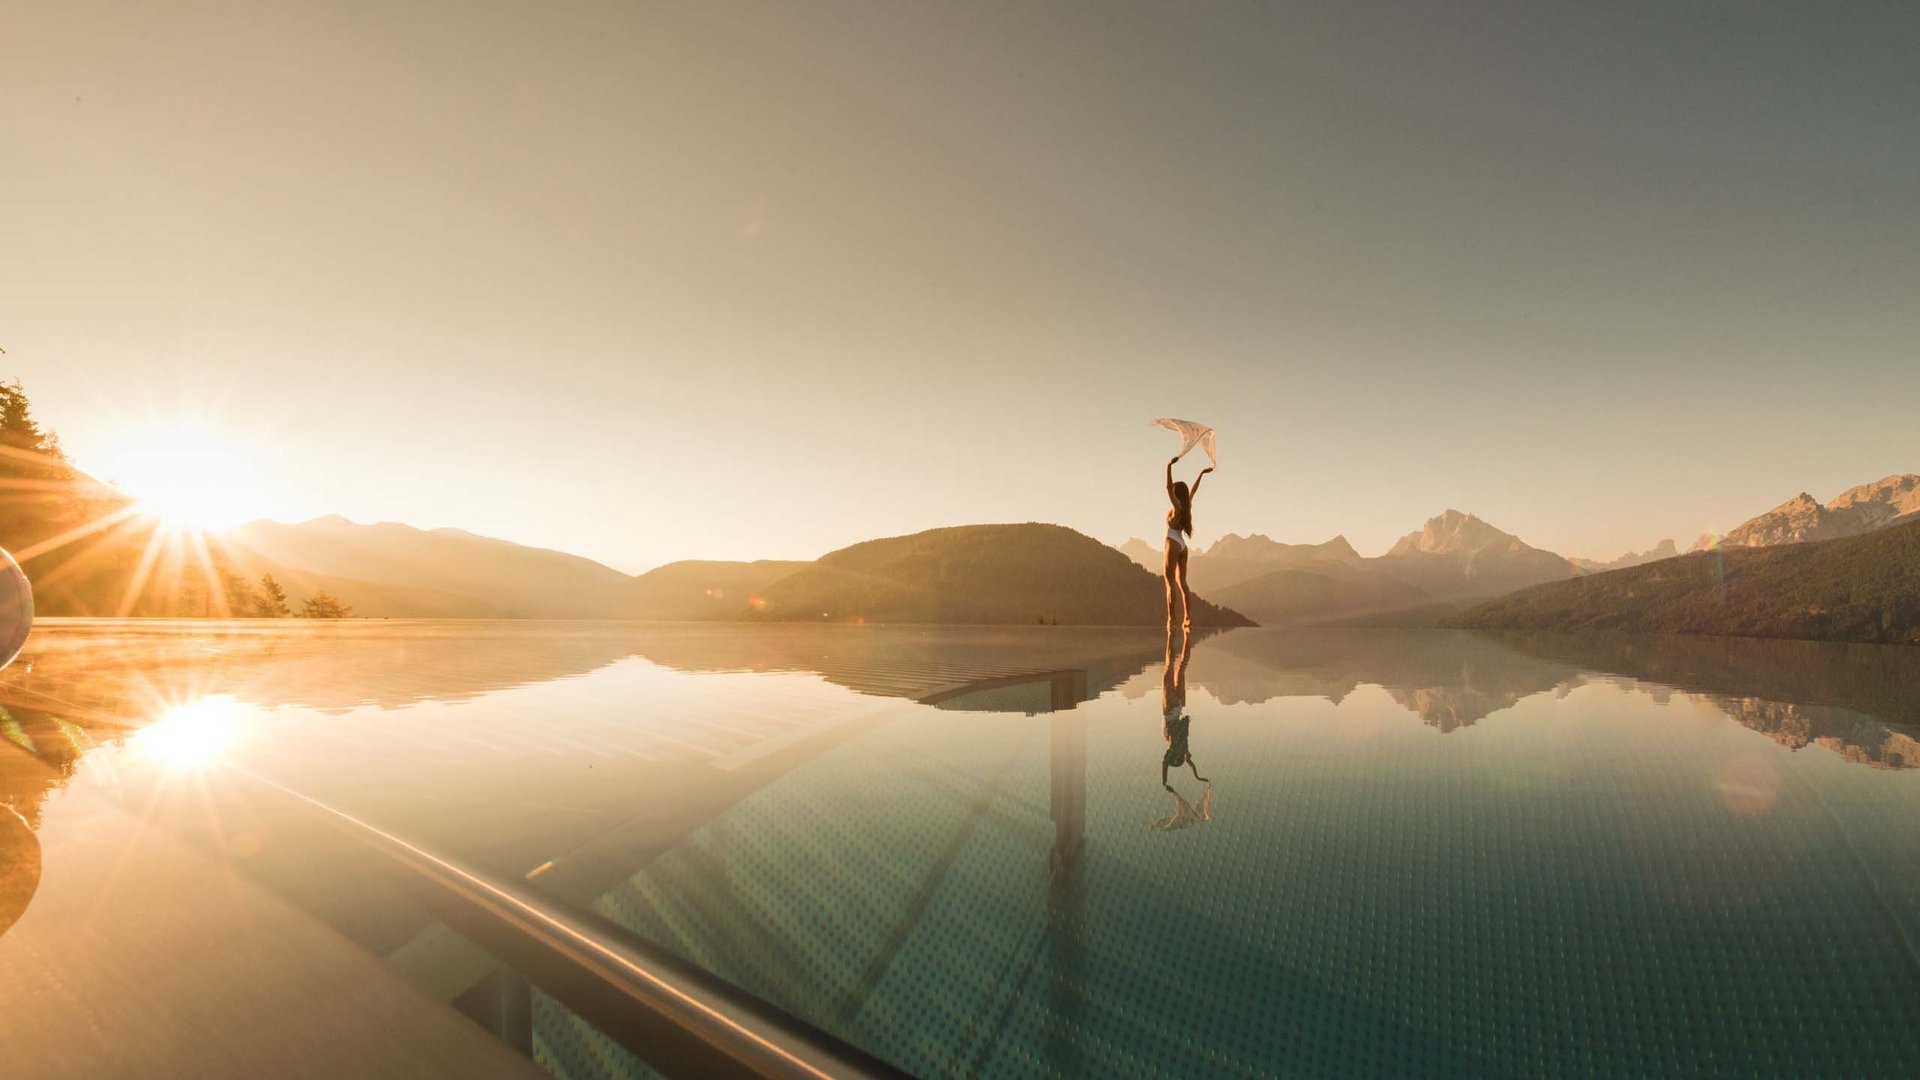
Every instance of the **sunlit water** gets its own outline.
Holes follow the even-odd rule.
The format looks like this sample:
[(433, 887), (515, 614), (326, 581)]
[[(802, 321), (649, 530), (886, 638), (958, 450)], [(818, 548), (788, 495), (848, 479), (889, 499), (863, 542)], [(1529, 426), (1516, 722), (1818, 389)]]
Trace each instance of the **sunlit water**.
[[(1920, 768), (1920, 650), (1683, 640), (1505, 639), (1433, 632), (1232, 632), (1198, 642), (1185, 675), (1192, 761), (1162, 780), (1164, 643), (1152, 632), (402, 624), (213, 632), (206, 626), (78, 624), (42, 630), (20, 666), (0, 677), (0, 796), (31, 826), (0, 829), (17, 901), (0, 882), (1, 979), (52, 949), (80, 964), (112, 964), (113, 926), (71, 939), (82, 881), (138, 891), (146, 862), (111, 853), (116, 835), (155, 829), (351, 940), (393, 976), (461, 1008), (496, 963), (415, 908), (283, 792), (303, 795), (458, 862), (517, 879), (692, 960), (756, 995), (919, 1075), (1457, 1074), (1886, 1075), (1920, 1071)], [(641, 1061), (535, 987), (529, 1055), (559, 1076), (639, 1074)]]

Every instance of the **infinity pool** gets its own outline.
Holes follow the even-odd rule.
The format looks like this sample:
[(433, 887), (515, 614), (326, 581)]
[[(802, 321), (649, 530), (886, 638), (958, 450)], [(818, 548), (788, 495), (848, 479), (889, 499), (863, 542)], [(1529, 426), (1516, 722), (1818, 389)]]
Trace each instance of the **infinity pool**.
[[(539, 895), (608, 938), (657, 950), (913, 1075), (1884, 1075), (1920, 1072), (1920, 739), (1920, 650), (1693, 639), (1519, 638), (1413, 631), (1231, 631), (1194, 642), (1187, 660), (1155, 631), (444, 623), (248, 624), (75, 622), (45, 625), (1, 683), (0, 860), (0, 981), (17, 1005), (0, 1029), (0, 1061), (36, 1063), (25, 1075), (204, 1073), (649, 1075), (647, 1042), (588, 1020), (573, 996), (468, 927), (451, 925), (329, 816)], [(1163, 706), (1184, 696), (1190, 763), (1171, 754)]]

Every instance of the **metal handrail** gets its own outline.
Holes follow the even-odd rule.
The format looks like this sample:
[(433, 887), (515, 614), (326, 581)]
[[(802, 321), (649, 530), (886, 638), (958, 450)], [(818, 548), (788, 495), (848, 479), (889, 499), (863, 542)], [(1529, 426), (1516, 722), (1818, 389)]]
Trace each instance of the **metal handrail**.
[(402, 870), (404, 884), (429, 911), (656, 1068), (670, 1075), (784, 1078), (903, 1077), (909, 1075), (868, 1052), (779, 1009), (606, 920), (571, 909), (521, 884), (456, 864), (297, 791), (265, 781), (313, 808)]

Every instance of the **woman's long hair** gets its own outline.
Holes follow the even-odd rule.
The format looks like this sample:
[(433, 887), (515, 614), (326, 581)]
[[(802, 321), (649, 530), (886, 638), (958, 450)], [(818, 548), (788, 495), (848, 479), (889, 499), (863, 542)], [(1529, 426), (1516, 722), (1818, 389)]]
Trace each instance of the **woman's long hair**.
[(1192, 535), (1191, 497), (1188, 485), (1183, 481), (1175, 481), (1172, 488), (1174, 508), (1169, 518), (1169, 525), (1187, 535)]

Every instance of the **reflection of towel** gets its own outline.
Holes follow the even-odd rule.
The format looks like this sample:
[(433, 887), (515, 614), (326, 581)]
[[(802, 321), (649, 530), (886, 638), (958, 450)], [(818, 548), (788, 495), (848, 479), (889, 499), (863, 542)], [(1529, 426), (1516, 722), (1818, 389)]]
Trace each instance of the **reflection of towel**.
[(1210, 821), (1210, 805), (1213, 789), (1209, 783), (1200, 797), (1198, 804), (1189, 803), (1177, 790), (1173, 792), (1175, 811), (1169, 817), (1149, 823), (1149, 828), (1154, 831), (1171, 831)]

